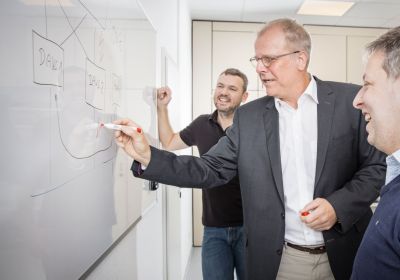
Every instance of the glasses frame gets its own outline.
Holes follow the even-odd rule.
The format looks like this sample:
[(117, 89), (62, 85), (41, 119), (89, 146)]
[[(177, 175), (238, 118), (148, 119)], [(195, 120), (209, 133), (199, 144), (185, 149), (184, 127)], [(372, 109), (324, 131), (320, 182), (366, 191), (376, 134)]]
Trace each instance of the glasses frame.
[(254, 67), (257, 67), (260, 59), (264, 67), (268, 68), (269, 67), (277, 60), (282, 57), (298, 53), (302, 52), (298, 50), (299, 51), (295, 51), (274, 56), (263, 56), (258, 58), (254, 56), (255, 57), (250, 58), (249, 60)]

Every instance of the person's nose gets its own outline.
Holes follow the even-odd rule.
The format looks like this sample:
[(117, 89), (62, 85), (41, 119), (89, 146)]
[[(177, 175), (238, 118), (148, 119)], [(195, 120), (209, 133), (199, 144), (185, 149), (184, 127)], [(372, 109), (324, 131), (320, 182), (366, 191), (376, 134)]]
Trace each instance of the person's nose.
[(267, 67), (263, 64), (261, 60), (259, 60), (257, 61), (256, 72), (259, 74), (263, 72), (267, 72), (269, 70), (268, 67)]
[(224, 87), (220, 88), (220, 89), (218, 93), (220, 94), (218, 95), (227, 95), (228, 94), (228, 90), (227, 87)]
[(355, 97), (353, 101), (353, 107), (355, 107), (357, 109), (362, 110), (362, 106), (363, 102), (362, 100), (363, 96), (363, 88), (361, 88)]

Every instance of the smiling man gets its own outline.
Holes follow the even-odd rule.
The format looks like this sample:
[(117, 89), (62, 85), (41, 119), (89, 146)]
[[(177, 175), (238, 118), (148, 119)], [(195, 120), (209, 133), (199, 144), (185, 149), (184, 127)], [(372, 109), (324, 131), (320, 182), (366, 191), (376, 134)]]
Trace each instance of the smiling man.
[[(243, 280), (245, 276), (243, 232), (243, 223), (242, 204), (238, 177), (237, 176), (229, 182), (216, 188), (202, 189), (203, 211), (202, 220), (204, 227), (202, 247), (202, 271), (204, 280), (230, 280), (234, 278), (234, 270), (236, 270), (237, 280)], [(157, 104), (159, 136), (164, 149), (171, 151), (186, 148), (190, 146), (197, 146), (200, 156), (204, 154), (224, 136), (227, 128), (232, 125), (235, 110), (248, 98), (247, 88), (248, 80), (245, 74), (235, 68), (228, 68), (219, 75), (215, 89), (213, 98), (216, 109), (212, 114), (206, 114), (198, 117), (184, 129), (177, 133), (172, 130), (169, 120), (167, 107), (172, 97), (169, 87), (160, 88), (157, 92), (158, 100)]]
[(355, 260), (352, 279), (400, 279), (400, 124), (400, 26), (392, 29), (367, 46), (367, 61), (363, 78), (364, 84), (354, 100), (353, 106), (361, 110), (367, 122), (368, 142), (389, 156), (386, 159), (387, 166), (386, 185), (382, 188), (380, 201), (364, 236)]
[[(116, 141), (135, 161), (131, 169), (135, 176), (174, 185), (189, 187), (212, 187), (226, 183), (239, 174), (243, 209), (246, 252), (246, 271), (248, 280), (282, 279), (327, 280), (350, 279), (355, 255), (372, 214), (370, 205), (377, 197), (384, 180), (385, 169), (384, 155), (368, 144), (364, 118), (361, 113), (352, 106), (352, 102), (360, 87), (355, 85), (320, 80), (308, 73), (311, 45), (311, 38), (302, 25), (290, 19), (279, 19), (268, 23), (258, 34), (255, 44), (255, 56), (251, 59), (268, 95), (241, 106), (235, 111), (233, 124), (215, 146), (200, 158), (176, 155), (150, 147), (144, 135), (128, 130), (116, 133)], [(132, 120), (117, 120), (116, 124), (135, 125)], [(140, 164), (147, 166), (144, 171)]]

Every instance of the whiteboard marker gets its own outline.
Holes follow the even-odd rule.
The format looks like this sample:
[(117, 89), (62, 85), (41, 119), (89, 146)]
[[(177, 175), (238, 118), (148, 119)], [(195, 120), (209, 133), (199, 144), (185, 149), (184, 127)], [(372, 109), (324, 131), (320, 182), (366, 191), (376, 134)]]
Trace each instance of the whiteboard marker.
[(101, 123), (100, 126), (103, 127), (108, 128), (106, 129), (117, 130), (122, 131), (124, 127), (127, 128), (132, 129), (139, 133), (142, 133), (142, 129), (138, 127), (132, 126), (127, 126), (121, 125), (110, 123)]

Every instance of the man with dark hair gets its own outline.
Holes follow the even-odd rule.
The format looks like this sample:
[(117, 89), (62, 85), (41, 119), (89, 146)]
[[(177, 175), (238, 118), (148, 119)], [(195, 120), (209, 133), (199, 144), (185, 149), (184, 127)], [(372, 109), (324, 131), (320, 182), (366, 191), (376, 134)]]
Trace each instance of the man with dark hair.
[(354, 107), (362, 111), (367, 123), (366, 129), (368, 133), (368, 142), (379, 150), (390, 156), (386, 158), (387, 167), (386, 184), (382, 189), (379, 203), (367, 229), (357, 253), (353, 269), (352, 279), (356, 280), (373, 279), (400, 279), (400, 124), (400, 27), (396, 27), (381, 36), (367, 46), (367, 61), (365, 71), (363, 76), (364, 84), (354, 100)]
[[(238, 175), (231, 180), (222, 186), (214, 188), (204, 188), (202, 192), (203, 210), (202, 220), (204, 228), (202, 247), (202, 271), (204, 280), (232, 280), (236, 269), (237, 280), (243, 280), (245, 276), (243, 233), (243, 220), (241, 196)], [(171, 90), (167, 87), (157, 89), (158, 128), (160, 140), (164, 149), (170, 151), (182, 149), (191, 146), (197, 146), (200, 156), (204, 154), (224, 136), (227, 128), (232, 125), (235, 110), (248, 98), (247, 87), (248, 81), (246, 75), (237, 69), (229, 68), (219, 74), (213, 98), (216, 109), (213, 113), (199, 116), (188, 126), (178, 133), (174, 133), (169, 121), (167, 106), (172, 98)]]

